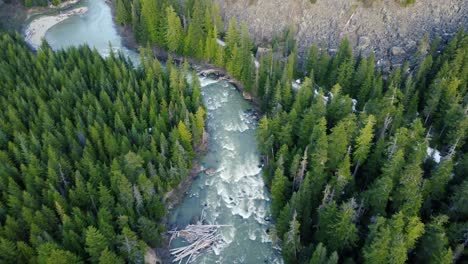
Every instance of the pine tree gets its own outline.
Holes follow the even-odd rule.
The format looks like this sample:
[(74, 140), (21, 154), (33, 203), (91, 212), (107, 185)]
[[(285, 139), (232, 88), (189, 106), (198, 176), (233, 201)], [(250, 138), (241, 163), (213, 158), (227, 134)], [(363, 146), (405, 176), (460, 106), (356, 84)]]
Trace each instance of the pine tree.
[(452, 176), (453, 164), (452, 158), (448, 157), (442, 161), (439, 165), (433, 172), (431, 177), (428, 182), (425, 183), (425, 189), (429, 190), (427, 191), (429, 196), (432, 200), (438, 200), (442, 199), (445, 195), (447, 186)]
[(308, 52), (307, 62), (305, 65), (305, 72), (306, 74), (310, 74), (313, 71), (315, 73), (319, 67), (318, 65), (319, 51), (316, 45), (311, 45)]
[(370, 233), (368, 237), (368, 242), (363, 250), (364, 262), (367, 263), (387, 263), (388, 261), (390, 250), (391, 236), (390, 229), (386, 225), (386, 219), (382, 217), (379, 217), (376, 222), (370, 226)]
[(124, 261), (113, 252), (107, 249), (105, 249), (102, 253), (99, 259), (99, 263), (102, 264), (124, 264)]
[(275, 175), (273, 179), (271, 190), (272, 200), (271, 209), (273, 217), (277, 218), (279, 215), (281, 210), (285, 205), (289, 197), (288, 193), (290, 189), (290, 184), (288, 180), (284, 175), (284, 173), (281, 168), (276, 168)]
[(166, 9), (167, 24), (168, 26), (166, 34), (166, 39), (167, 47), (170, 52), (174, 52), (177, 53), (181, 52), (182, 47), (182, 43), (184, 43), (184, 38), (183, 34), (184, 32), (181, 23), (180, 19), (176, 13), (172, 6), (168, 6)]
[(182, 121), (179, 121), (178, 128), (178, 133), (180, 137), (181, 143), (184, 146), (185, 150), (191, 151), (192, 141), (192, 137), (191, 133), (186, 126)]
[(148, 35), (148, 40), (149, 40), (153, 43), (160, 43), (161, 40), (158, 37), (158, 27), (157, 29), (158, 24), (157, 20), (159, 15), (158, 11), (157, 2), (152, 0), (141, 0), (141, 19), (147, 31)]
[(369, 154), (372, 142), (374, 136), (373, 129), (375, 122), (375, 117), (372, 115), (368, 116), (366, 125), (361, 130), (359, 135), (356, 140), (357, 145), (353, 154), (353, 160), (355, 164), (354, 176), (356, 176), (358, 170), (360, 165), (366, 160)]
[(336, 126), (331, 129), (331, 133), (328, 138), (328, 155), (327, 168), (335, 172), (340, 163), (348, 152), (351, 141), (356, 128), (355, 119), (354, 113), (346, 118), (341, 120)]
[(427, 226), (425, 234), (424, 234), (418, 247), (417, 256), (418, 261), (422, 263), (426, 263), (433, 264), (437, 263), (444, 264), (448, 264), (453, 262), (453, 254), (448, 244), (448, 239), (445, 230), (444, 226), (448, 221), (448, 217), (444, 215), (440, 216), (434, 217), (429, 225)]
[(298, 260), (298, 254), (301, 249), (300, 238), (300, 234), (299, 232), (300, 228), (300, 224), (296, 219), (297, 214), (298, 213), (294, 212), (291, 222), (289, 224), (289, 231), (284, 235), (283, 244), (284, 242), (284, 247), (283, 256), (286, 263), (296, 263)]
[(132, 263), (143, 263), (144, 259), (143, 245), (138, 241), (136, 234), (127, 227), (124, 227), (121, 234), (118, 236), (119, 244), (119, 252), (124, 256), (126, 261)]
[(324, 247), (322, 243), (319, 243), (316, 247), (310, 260), (310, 264), (337, 264), (338, 262), (338, 256), (336, 252), (334, 252), (329, 256), (327, 255), (327, 251), (326, 247)]
[(364, 255), (365, 263), (405, 263), (408, 257), (408, 251), (414, 248), (417, 240), (421, 237), (424, 232), (424, 224), (420, 222), (419, 218), (417, 217), (406, 218), (402, 212), (394, 215), (391, 219), (386, 219), (380, 216), (375, 223), (370, 226), (370, 233), (363, 251)]
[(226, 58), (230, 58), (234, 57), (233, 54), (234, 48), (238, 45), (240, 37), (237, 26), (237, 22), (235, 18), (233, 16), (229, 22), (228, 30), (226, 36), (226, 51), (225, 49), (226, 54), (225, 56)]
[(130, 22), (129, 13), (126, 6), (124, 2), (124, 0), (117, 0), (117, 4), (116, 19), (117, 23), (122, 24), (120, 25), (125, 25)]
[(319, 209), (319, 217), (318, 230), (316, 236), (318, 241), (322, 242), (331, 250), (341, 251), (350, 248), (355, 245), (358, 239), (358, 231), (354, 221), (355, 210), (354, 207), (355, 205), (353, 200), (349, 201), (351, 202), (343, 203), (339, 209), (334, 201), (326, 205)]
[(91, 262), (93, 262), (97, 263), (103, 251), (108, 248), (109, 244), (109, 243), (106, 239), (99, 231), (99, 230), (92, 226), (86, 230), (86, 252), (89, 254)]
[(13, 242), (3, 238), (0, 238), (0, 258), (4, 261), (8, 263), (14, 263), (16, 259), (17, 254), (18, 254), (16, 246)]

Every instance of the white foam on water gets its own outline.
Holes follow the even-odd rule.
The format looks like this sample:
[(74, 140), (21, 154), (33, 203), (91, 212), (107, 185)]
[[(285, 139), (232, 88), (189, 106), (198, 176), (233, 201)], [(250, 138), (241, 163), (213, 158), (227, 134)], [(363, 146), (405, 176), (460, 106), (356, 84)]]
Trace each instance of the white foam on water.
[(233, 227), (226, 227), (222, 229), (221, 230), (221, 234), (225, 243), (229, 244), (233, 242), (235, 237), (236, 232), (236, 228), (232, 226)]
[(219, 108), (225, 104), (227, 101), (228, 103), (228, 93), (226, 92), (224, 92), (221, 94), (213, 96), (205, 96), (205, 94), (204, 92), (202, 93), (206, 99), (206, 104), (205, 104), (208, 110), (215, 110)]
[(222, 148), (229, 151), (234, 151), (235, 149), (235, 147), (232, 141), (226, 141), (228, 142), (223, 142)]
[(201, 77), (199, 78), (201, 86), (201, 87), (205, 87), (212, 84), (219, 82), (220, 81), (209, 78), (205, 77)]
[(261, 238), (261, 242), (264, 243), (271, 243), (272, 241), (270, 235), (266, 233), (266, 231), (262, 229)]
[(266, 207), (264, 203), (260, 204), (262, 205), (257, 206), (257, 209), (254, 216), (256, 221), (261, 224), (266, 224), (266, 219), (265, 221), (266, 214), (266, 212), (267, 214), (265, 206)]
[(241, 216), (244, 219), (248, 219), (252, 215), (255, 208), (252, 204), (253, 204), (251, 200), (246, 199), (242, 199), (237, 207), (232, 207), (232, 214)]
[(224, 126), (224, 128), (226, 131), (233, 132), (241, 132), (241, 133), (246, 131), (249, 130), (249, 126), (243, 122), (226, 122)]
[(253, 230), (254, 229), (249, 229), (248, 234), (249, 239), (253, 241), (256, 240), (257, 236), (256, 235), (255, 229)]
[(248, 125), (253, 125), (254, 123), (252, 119), (249, 115), (249, 114), (246, 113), (242, 111), (239, 111), (239, 117), (242, 122)]
[(221, 107), (223, 102), (221, 101), (211, 101), (211, 102), (209, 101), (206, 105), (207, 109), (210, 110), (215, 110)]

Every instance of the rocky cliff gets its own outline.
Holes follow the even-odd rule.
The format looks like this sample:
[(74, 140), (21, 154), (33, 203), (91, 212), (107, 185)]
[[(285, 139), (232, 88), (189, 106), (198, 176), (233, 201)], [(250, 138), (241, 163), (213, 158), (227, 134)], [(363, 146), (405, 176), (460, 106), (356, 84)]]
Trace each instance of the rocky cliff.
[(468, 0), (416, 0), (415, 4), (405, 7), (398, 4), (393, 0), (384, 0), (376, 1), (372, 7), (366, 7), (358, 0), (318, 0), (314, 5), (308, 0), (216, 0), (220, 6), (221, 11), (225, 19), (229, 19), (234, 16), (241, 21), (246, 21), (250, 31), (258, 44), (268, 42), (274, 34), (279, 32), (287, 26), (295, 27), (296, 37), (301, 51), (305, 51), (312, 43), (319, 45), (323, 43), (332, 53), (338, 46), (342, 38), (348, 37), (356, 51), (362, 50), (365, 55), (374, 50), (379, 64), (383, 66), (400, 63), (408, 54), (412, 54), (417, 48), (417, 43), (427, 35), (432, 38), (437, 35), (448, 38), (452, 35), (461, 27), (468, 28)]

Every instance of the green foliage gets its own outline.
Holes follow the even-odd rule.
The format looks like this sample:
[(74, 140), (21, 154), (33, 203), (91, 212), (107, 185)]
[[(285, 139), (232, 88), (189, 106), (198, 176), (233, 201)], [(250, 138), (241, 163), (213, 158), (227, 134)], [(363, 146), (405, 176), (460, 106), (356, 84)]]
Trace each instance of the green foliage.
[(90, 261), (94, 263), (98, 262), (99, 259), (105, 249), (108, 248), (109, 241), (106, 241), (106, 238), (94, 227), (89, 227), (86, 231), (85, 235), (86, 239), (85, 237), (86, 250), (90, 257)]
[(274, 180), (273, 178), (273, 183), (274, 183), (271, 189), (273, 202), (272, 203), (271, 207), (272, 213), (274, 217), (278, 217), (282, 208), (284, 207), (287, 201), (288, 195), (288, 193), (290, 189), (290, 184), (288, 180), (284, 175), (283, 171), (279, 168), (278, 168), (275, 173)]
[[(117, 22), (121, 24), (131, 24), (138, 43), (156, 45), (166, 48), (172, 53), (192, 57), (212, 63), (220, 67), (226, 66), (228, 72), (242, 83), (245, 90), (251, 92), (255, 92), (255, 69), (252, 51), (254, 46), (245, 24), (239, 28), (234, 18), (230, 23), (225, 39), (225, 45), (221, 43), (220, 35), (224, 36), (224, 27), (218, 5), (213, 3), (209, 0), (198, 0), (185, 2), (161, 0), (116, 0)], [(291, 65), (288, 69), (293, 70), (295, 65)], [(296, 56), (291, 56), (292, 61)], [(286, 95), (286, 99), (292, 97)], [(290, 102), (290, 98), (285, 100)]]
[[(146, 49), (142, 53), (142, 65), (137, 69), (119, 53), (105, 59), (87, 47), (74, 48), (55, 52), (45, 43), (35, 56), (19, 36), (0, 34), (0, 65), (2, 89), (0, 101), (5, 110), (0, 113), (0, 165), (0, 262), (15, 263), (142, 263), (146, 248), (161, 245), (163, 229), (161, 222), (166, 212), (161, 198), (187, 175), (196, 149), (201, 142), (205, 116), (198, 88), (189, 86), (185, 73), (169, 63), (164, 70)], [(186, 116), (192, 117), (193, 123)]]
[(366, 245), (363, 250), (364, 258), (366, 263), (405, 263), (408, 257), (407, 256), (408, 251), (413, 249), (417, 240), (421, 237), (424, 232), (424, 225), (417, 217), (409, 218), (404, 217), (403, 213), (398, 213), (390, 219), (379, 217), (376, 222), (369, 227), (370, 231)]
[(167, 47), (169, 51), (174, 52), (181, 52), (183, 45), (183, 38), (184, 40), (183, 30), (180, 19), (179, 18), (172, 6), (170, 6), (166, 8), (167, 24), (168, 26), (166, 36)]
[(299, 233), (300, 228), (300, 224), (296, 219), (296, 212), (295, 212), (292, 219), (290, 223), (289, 231), (284, 235), (284, 237), (283, 242), (284, 240), (283, 254), (285, 261), (289, 262), (293, 262), (296, 258), (297, 260), (297, 255), (301, 248)]
[[(258, 93), (260, 104), (266, 115), (260, 122), (258, 132), (259, 147), (265, 159), (265, 181), (272, 189), (272, 211), (279, 237), (284, 237), (294, 216), (300, 227), (301, 250), (285, 252), (285, 263), (299, 263), (312, 258), (312, 263), (326, 263), (328, 259), (323, 246), (330, 251), (335, 251), (344, 262), (387, 263), (445, 262), (460, 257), (467, 217), (466, 195), (467, 185), (463, 175), (466, 168), (466, 91), (468, 60), (466, 56), (468, 48), (467, 34), (461, 31), (441, 53), (431, 52), (425, 57), (420, 58), (420, 64), (412, 71), (405, 65), (393, 71), (385, 80), (375, 66), (375, 56), (354, 58), (349, 41), (343, 41), (336, 55), (330, 57), (324, 49), (313, 46), (309, 49), (306, 62), (301, 70), (291, 70), (292, 57), (282, 53), (284, 43), (274, 43), (272, 54), (262, 54), (258, 74)], [(285, 90), (301, 71), (303, 83), (285, 102)], [(450, 228), (436, 226), (429, 217), (434, 214), (447, 214)], [(439, 150), (444, 157), (438, 165), (427, 154), (428, 144)], [(283, 193), (285, 178), (293, 183), (292, 192)], [(425, 250), (427, 242), (436, 241), (431, 249), (435, 254), (431, 256)], [(305, 250), (312, 247), (313, 242), (317, 247), (315, 253)], [(420, 252), (421, 256), (408, 255), (411, 252)], [(459, 161), (459, 169), (454, 168)], [(338, 257), (330, 259), (336, 262)]]
[(310, 260), (310, 264), (337, 264), (338, 262), (338, 256), (336, 252), (334, 252), (328, 256), (326, 247), (324, 247), (322, 243), (319, 243), (315, 249), (312, 256)]
[[(130, 24), (139, 43), (161, 46), (176, 54), (194, 57), (223, 67), (255, 96), (265, 115), (259, 123), (258, 141), (265, 165), (263, 178), (272, 192), (272, 209), (278, 237), (283, 239), (283, 254), (287, 263), (338, 263), (338, 257), (345, 263), (397, 263), (414, 262), (447, 263), (462, 256), (467, 217), (466, 144), (468, 120), (466, 103), (468, 36), (461, 30), (440, 54), (437, 40), (427, 52), (420, 49), (415, 68), (406, 64), (385, 75), (376, 69), (374, 53), (367, 58), (353, 56), (350, 41), (344, 39), (335, 55), (330, 56), (325, 47), (310, 46), (305, 63), (299, 68), (294, 31), (288, 28), (274, 38), (269, 48), (260, 52), (259, 66), (254, 64), (253, 53), (255, 49), (246, 25), (240, 25), (232, 17), (225, 34), (218, 6), (208, 0), (178, 1), (154, 0), (117, 0), (117, 21), (122, 24)], [(176, 70), (170, 59), (165, 70), (157, 61), (143, 55), (142, 70), (128, 70), (127, 64), (114, 56), (104, 61), (86, 48), (53, 54), (47, 46), (35, 57), (20, 44), (12, 44), (11, 37), (3, 37), (1, 49), (0, 81), (6, 88), (0, 100), (5, 109), (0, 116), (0, 192), (0, 254), (1, 258), (46, 263), (61, 253), (70, 263), (84, 261), (141, 262), (147, 245), (154, 246), (161, 241), (159, 221), (165, 213), (160, 197), (186, 176), (197, 146), (202, 142), (205, 113), (201, 105), (199, 85), (195, 80), (192, 90), (185, 81), (186, 72)], [(441, 151), (444, 157), (439, 165), (427, 156), (427, 145)], [(89, 234), (89, 238), (78, 235), (92, 226), (98, 231)], [(108, 246), (90, 241), (113, 241)], [(413, 4), (413, 0), (397, 1), (403, 5)], [(300, 85), (292, 84), (298, 78), (304, 81)], [(31, 74), (26, 77), (18, 74), (26, 71)], [(34, 0), (26, 0), (28, 5), (36, 4)], [(50, 241), (63, 241), (59, 246)], [(224, 36), (225, 45), (218, 44)], [(448, 215), (435, 218), (430, 215)]]
[(351, 202), (344, 203), (338, 208), (334, 202), (323, 206), (319, 211), (318, 230), (316, 236), (319, 241), (323, 241), (327, 248), (333, 251), (338, 251), (338, 252), (351, 247), (356, 243), (358, 239), (357, 228), (353, 220), (355, 216), (354, 201), (349, 201)]
[(131, 20), (130, 11), (129, 13), (129, 8), (124, 0), (117, 0), (116, 15), (116, 20), (118, 24), (124, 25), (128, 24)]
[(407, 6), (415, 3), (415, 0), (396, 0), (397, 2), (404, 6)]
[(433, 218), (428, 226), (424, 235), (421, 240), (421, 244), (419, 248), (419, 252), (417, 254), (418, 261), (423, 263), (436, 264), (434, 263), (447, 264), (452, 263), (453, 255), (452, 251), (448, 245), (448, 238), (447, 238), (444, 226), (448, 221), (448, 217), (444, 215)]

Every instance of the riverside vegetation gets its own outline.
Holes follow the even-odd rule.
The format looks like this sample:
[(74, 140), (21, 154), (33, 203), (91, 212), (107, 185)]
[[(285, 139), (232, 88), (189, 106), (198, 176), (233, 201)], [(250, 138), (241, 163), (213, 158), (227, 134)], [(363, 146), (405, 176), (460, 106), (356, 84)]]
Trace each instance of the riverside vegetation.
[[(304, 63), (297, 61), (297, 48), (291, 29), (274, 39), (270, 51), (262, 54), (257, 69), (252, 55), (256, 48), (250, 38), (246, 27), (231, 19), (226, 33), (216, 5), (204, 0), (171, 1), (167, 0), (116, 0), (116, 20), (121, 24), (131, 26), (138, 42), (163, 47), (174, 53), (212, 62), (242, 82), (245, 90), (255, 95), (264, 116), (259, 125), (258, 138), (265, 165), (264, 171), (265, 181), (272, 194), (271, 211), (276, 224), (270, 235), (282, 240), (285, 263), (451, 263), (466, 254), (468, 156), (466, 152), (467, 110), (468, 36), (462, 30), (448, 43), (422, 41), (418, 53), (407, 63), (387, 74), (376, 69), (374, 57), (354, 56), (348, 41), (344, 40), (334, 56), (313, 45)], [(158, 244), (162, 227), (157, 222), (164, 214), (161, 195), (174, 186), (186, 174), (202, 129), (204, 112), (200, 102), (197, 82), (191, 89), (185, 82), (185, 72), (176, 70), (169, 60), (167, 71), (147, 55), (141, 69), (131, 70), (127, 61), (114, 57), (103, 61), (95, 52), (82, 48), (54, 53), (45, 45), (35, 58), (18, 37), (4, 35), (2, 41), (2, 77), (9, 86), (2, 103), (6, 108), (0, 144), (2, 152), (2, 198), (0, 256), (8, 261), (23, 260), (54, 261), (57, 255), (70, 257), (70, 261), (104, 262), (114, 259), (140, 263), (144, 246)], [(94, 70), (99, 62), (104, 66), (104, 72)], [(31, 75), (19, 75), (28, 65)], [(121, 136), (113, 141), (107, 137), (114, 134)], [(118, 102), (122, 107), (112, 107), (110, 102)], [(28, 232), (21, 232), (19, 226), (28, 228)], [(224, 39), (225, 46), (219, 43), (218, 38)], [(89, 105), (96, 111), (85, 111)], [(112, 148), (112, 142), (123, 146)], [(74, 79), (64, 79), (61, 73)], [(157, 87), (157, 94), (149, 87)]]
[(44, 43), (35, 56), (20, 37), (2, 33), (0, 40), (0, 81), (3, 85), (0, 100), (2, 106), (0, 130), (0, 259), (2, 263), (80, 263), (84, 261), (94, 263), (142, 263), (148, 246), (154, 247), (161, 242), (164, 227), (160, 222), (166, 213), (162, 197), (188, 175), (197, 146), (201, 143), (204, 126), (205, 112), (201, 99), (198, 79), (193, 77), (193, 86), (186, 82), (187, 68), (179, 70), (169, 62), (164, 68), (147, 53), (142, 56), (142, 66), (135, 70), (129, 61), (114, 53), (105, 60), (95, 51), (82, 47), (55, 52)]
[[(217, 5), (205, 0), (183, 1), (117, 0), (117, 22), (132, 26), (138, 42), (162, 46), (175, 53), (198, 58), (226, 68), (231, 75), (241, 81), (245, 90), (255, 95), (265, 116), (260, 123), (258, 139), (265, 163), (265, 180), (272, 193), (272, 214), (277, 224), (271, 235), (282, 239), (284, 260), (288, 263), (336, 263), (340, 259), (345, 262), (386, 263), (422, 262), (427, 263), (450, 263), (465, 254), (467, 217), (466, 199), (467, 183), (465, 175), (467, 170), (466, 135), (468, 124), (466, 94), (468, 63), (468, 36), (461, 30), (444, 49), (439, 38), (431, 44), (426, 38), (412, 59), (387, 75), (376, 69), (373, 55), (367, 58), (354, 56), (349, 42), (345, 39), (334, 56), (315, 46), (311, 47), (307, 59), (302, 63), (297, 60), (297, 47), (291, 29), (273, 39), (270, 52), (262, 53), (257, 71), (252, 55), (255, 50), (244, 23), (239, 27), (235, 20), (231, 20), (225, 33)], [(437, 149), (444, 155), (436, 161), (427, 154)], [(297, 78), (305, 80), (296, 93), (291, 89)], [(218, 45), (218, 38), (224, 38), (226, 46)]]

